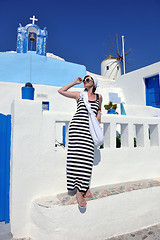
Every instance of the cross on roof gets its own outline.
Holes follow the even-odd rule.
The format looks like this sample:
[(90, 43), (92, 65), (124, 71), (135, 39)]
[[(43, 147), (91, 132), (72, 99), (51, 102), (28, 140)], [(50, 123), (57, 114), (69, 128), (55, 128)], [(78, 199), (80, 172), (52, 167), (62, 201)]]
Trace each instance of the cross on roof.
[(33, 14), (33, 18), (30, 18), (31, 21), (32, 19), (32, 24), (34, 24), (36, 20), (37, 22), (38, 20), (38, 18), (37, 20)]

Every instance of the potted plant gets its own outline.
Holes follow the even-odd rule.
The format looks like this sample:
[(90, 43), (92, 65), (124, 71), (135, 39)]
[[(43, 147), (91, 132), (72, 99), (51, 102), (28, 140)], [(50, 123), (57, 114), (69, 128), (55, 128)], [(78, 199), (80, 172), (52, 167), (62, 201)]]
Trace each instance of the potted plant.
[(118, 104), (113, 104), (110, 100), (109, 103), (106, 105), (104, 105), (105, 110), (109, 111), (106, 113), (111, 114), (118, 114), (116, 113), (117, 105)]

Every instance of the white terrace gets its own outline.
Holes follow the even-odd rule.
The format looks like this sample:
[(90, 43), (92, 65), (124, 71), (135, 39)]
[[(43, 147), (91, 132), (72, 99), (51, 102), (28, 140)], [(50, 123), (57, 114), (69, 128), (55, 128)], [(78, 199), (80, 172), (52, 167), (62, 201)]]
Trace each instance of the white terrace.
[[(160, 187), (143, 189), (132, 192), (128, 192), (110, 197), (92, 200), (88, 202), (86, 212), (79, 212), (77, 204), (63, 206), (55, 205), (51, 208), (41, 204), (44, 198), (55, 200), (57, 195), (61, 194), (66, 192), (66, 180), (65, 176), (66, 154), (66, 148), (55, 148), (56, 132), (56, 128), (64, 124), (68, 127), (73, 114), (62, 112), (42, 111), (41, 101), (15, 100), (12, 105), (12, 140), (11, 163), (11, 198), (10, 202), (11, 216), (11, 230), (15, 238), (25, 237), (29, 237), (40, 240), (61, 239), (83, 239), (82, 236), (86, 236), (86, 240), (93, 239), (98, 240), (128, 232), (150, 225), (160, 222), (159, 209)], [(95, 149), (95, 157), (91, 185), (93, 192), (95, 187), (102, 188), (106, 185), (121, 184), (128, 182), (142, 181), (144, 179), (154, 179), (159, 177), (160, 169), (160, 117), (140, 117), (113, 115), (102, 115), (102, 125), (104, 132), (104, 148), (100, 149)], [(121, 147), (116, 149), (116, 134), (117, 128), (121, 136)], [(81, 228), (81, 235), (77, 236), (77, 228)], [(134, 137), (136, 140), (136, 147), (134, 147)]]

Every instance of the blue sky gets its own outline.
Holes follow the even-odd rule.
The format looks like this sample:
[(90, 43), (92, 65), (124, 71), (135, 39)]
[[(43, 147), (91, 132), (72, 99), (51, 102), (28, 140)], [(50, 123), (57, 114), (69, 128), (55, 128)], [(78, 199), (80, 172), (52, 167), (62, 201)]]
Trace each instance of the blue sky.
[[(0, 52), (12, 50), (16, 50), (17, 33), (17, 29), (20, 23), (24, 26), (32, 21), (28, 19), (34, 15), (40, 20), (36, 24), (42, 29), (46, 26), (48, 31), (47, 48), (47, 52), (50, 52), (63, 58), (67, 61), (85, 65), (88, 71), (95, 73), (100, 74), (100, 63), (106, 56), (113, 52), (103, 44), (105, 43), (112, 47), (112, 45), (109, 39), (109, 35), (116, 45), (116, 34), (118, 35), (119, 45), (119, 49), (121, 49), (121, 36), (125, 35), (125, 50), (127, 51), (131, 48), (134, 52), (128, 55), (129, 61), (130, 64), (136, 69), (152, 64), (160, 60), (160, 0), (114, 0), (110, 1), (106, 0), (83, 0), (79, 1), (73, 0), (49, 0), (44, 1), (30, 0), (26, 1), (12, 0), (1, 0), (0, 13), (0, 24), (1, 28), (0, 47)], [(127, 67), (128, 71), (132, 71), (132, 67)], [(114, 52), (112, 55), (115, 56)]]

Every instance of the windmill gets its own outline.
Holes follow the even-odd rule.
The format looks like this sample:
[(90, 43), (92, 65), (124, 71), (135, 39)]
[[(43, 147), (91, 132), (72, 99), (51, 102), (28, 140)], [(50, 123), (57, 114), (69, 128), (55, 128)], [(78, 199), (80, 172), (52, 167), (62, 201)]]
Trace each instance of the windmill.
[(133, 49), (129, 49), (125, 54), (124, 51), (124, 36), (122, 36), (122, 50), (121, 55), (119, 51), (118, 38), (117, 34), (116, 33), (116, 38), (117, 48), (115, 45), (110, 36), (109, 37), (110, 40), (113, 46), (113, 48), (112, 48), (108, 45), (105, 43), (104, 43), (113, 53), (114, 51), (114, 55), (116, 55), (116, 57), (111, 55), (110, 53), (109, 57), (108, 55), (104, 55), (108, 57), (107, 58), (102, 61), (101, 66), (101, 75), (105, 77), (110, 79), (114, 79), (120, 75), (121, 75), (121, 66), (123, 66), (123, 73), (125, 74), (126, 70), (128, 72), (126, 68), (125, 63), (129, 65), (132, 69), (133, 68), (129, 62), (127, 61), (132, 59), (127, 59), (126, 61), (126, 56), (127, 56), (134, 51), (131, 50)]

